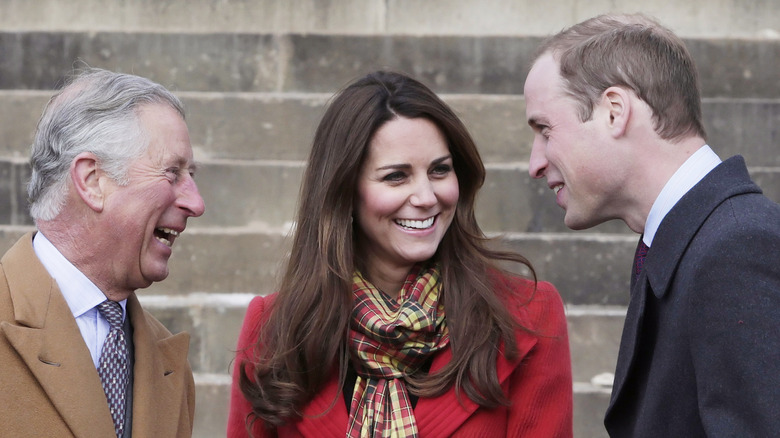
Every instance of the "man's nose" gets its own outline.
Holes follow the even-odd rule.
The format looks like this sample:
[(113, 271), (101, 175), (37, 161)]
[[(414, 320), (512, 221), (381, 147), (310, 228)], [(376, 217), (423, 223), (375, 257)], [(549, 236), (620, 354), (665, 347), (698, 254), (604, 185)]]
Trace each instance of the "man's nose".
[(546, 156), (546, 148), (541, 139), (536, 136), (533, 143), (529, 160), (529, 175), (533, 178), (540, 178), (544, 177), (548, 163)]
[(194, 217), (199, 217), (205, 212), (205, 204), (203, 199), (200, 194), (196, 184), (193, 178), (189, 176), (189, 180), (183, 184), (178, 200), (179, 207), (188, 211), (188, 215)]

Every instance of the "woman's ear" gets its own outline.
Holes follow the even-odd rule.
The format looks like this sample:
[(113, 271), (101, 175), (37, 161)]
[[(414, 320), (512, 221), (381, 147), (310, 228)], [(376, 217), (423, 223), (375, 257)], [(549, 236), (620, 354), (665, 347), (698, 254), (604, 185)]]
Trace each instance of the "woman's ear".
[(608, 88), (604, 91), (601, 104), (605, 106), (606, 112), (609, 117), (608, 126), (613, 137), (620, 137), (624, 135), (629, 123), (631, 115), (631, 95), (627, 90), (621, 87), (614, 86)]
[(101, 173), (98, 164), (97, 158), (93, 153), (87, 152), (82, 152), (72, 161), (70, 169), (70, 176), (75, 191), (85, 204), (91, 209), (96, 212), (103, 211), (104, 195), (100, 182)]

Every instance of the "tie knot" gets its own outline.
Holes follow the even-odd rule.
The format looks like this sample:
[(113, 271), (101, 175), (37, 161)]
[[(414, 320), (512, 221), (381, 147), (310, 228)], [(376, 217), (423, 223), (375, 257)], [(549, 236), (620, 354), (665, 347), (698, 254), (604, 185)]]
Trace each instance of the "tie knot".
[(101, 314), (109, 323), (112, 329), (122, 329), (122, 309), (120, 304), (113, 301), (107, 300), (97, 305), (98, 309)]
[(637, 256), (640, 257), (646, 257), (649, 247), (642, 241), (641, 240), (637, 249)]
[(638, 278), (639, 274), (641, 273), (646, 256), (648, 252), (649, 248), (643, 241), (644, 240), (640, 239), (639, 244), (636, 251), (634, 265), (634, 277)]

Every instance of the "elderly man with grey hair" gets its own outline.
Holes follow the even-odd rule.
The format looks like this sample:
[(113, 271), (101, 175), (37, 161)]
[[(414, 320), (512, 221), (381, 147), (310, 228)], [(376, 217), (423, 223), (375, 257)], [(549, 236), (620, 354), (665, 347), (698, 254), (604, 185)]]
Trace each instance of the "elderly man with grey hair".
[(106, 437), (152, 436), (185, 437), (192, 435), (194, 407), (194, 380), (187, 359), (189, 335), (173, 335), (158, 321), (142, 309), (134, 292), (168, 276), (168, 261), (176, 238), (184, 231), (188, 218), (202, 215), (205, 206), (193, 178), (195, 166), (181, 102), (164, 87), (141, 77), (88, 68), (75, 75), (49, 102), (39, 122), (32, 147), (32, 174), (28, 192), (37, 231), (24, 236), (0, 259), (0, 407), (0, 423), (7, 436)]

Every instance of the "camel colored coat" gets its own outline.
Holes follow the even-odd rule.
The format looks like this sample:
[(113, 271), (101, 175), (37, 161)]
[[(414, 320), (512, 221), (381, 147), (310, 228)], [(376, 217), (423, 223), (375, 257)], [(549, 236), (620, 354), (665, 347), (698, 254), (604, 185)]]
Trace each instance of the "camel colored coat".
[[(99, 376), (74, 318), (59, 288), (35, 255), (32, 245), (33, 233), (27, 233), (0, 259), (0, 407), (0, 421), (3, 436), (104, 437), (116, 436)], [(134, 367), (132, 429), (134, 437), (189, 437), (192, 433), (195, 395), (192, 372), (187, 360), (189, 335), (185, 333), (173, 335), (158, 321), (142, 309), (133, 293), (127, 300), (127, 312), (132, 326), (135, 356)]]

